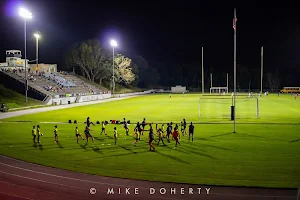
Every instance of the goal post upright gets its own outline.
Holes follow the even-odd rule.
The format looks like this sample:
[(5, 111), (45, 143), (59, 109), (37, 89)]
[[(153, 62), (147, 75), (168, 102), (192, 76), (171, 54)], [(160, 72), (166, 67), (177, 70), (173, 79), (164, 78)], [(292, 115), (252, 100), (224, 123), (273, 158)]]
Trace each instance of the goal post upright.
[(227, 95), (228, 93), (228, 72), (227, 74)]
[[(236, 102), (234, 102), (234, 95), (216, 96), (212, 95), (212, 97), (206, 96), (208, 97), (199, 97), (198, 102), (198, 119), (204, 119), (208, 118), (215, 119), (227, 119), (227, 118), (233, 121), (235, 116), (233, 116), (234, 112), (234, 109), (233, 105), (236, 104), (240, 104), (241, 106), (241, 112), (239, 116), (239, 118), (244, 119), (260, 119), (260, 110), (259, 99), (261, 98), (254, 96), (250, 96), (250, 97), (246, 95), (238, 96), (236, 98)], [(227, 109), (230, 108), (230, 111)]]
[(257, 115), (258, 120), (260, 118), (259, 109), (259, 99), (260, 98), (256, 97), (256, 111), (257, 113), (256, 112)]
[(200, 98), (199, 96), (198, 105), (198, 117), (200, 120)]
[[(213, 86), (212, 73), (210, 75), (211, 87), (212, 89)], [(210, 91), (210, 93), (211, 93), (211, 92)]]

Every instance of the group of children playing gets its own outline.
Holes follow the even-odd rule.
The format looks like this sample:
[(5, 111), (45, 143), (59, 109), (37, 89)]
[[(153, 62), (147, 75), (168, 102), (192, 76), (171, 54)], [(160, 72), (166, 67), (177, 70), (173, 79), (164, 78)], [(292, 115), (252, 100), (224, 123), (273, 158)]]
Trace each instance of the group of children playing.
[[(142, 122), (143, 123), (137, 122), (137, 123), (134, 129), (135, 140), (132, 145), (136, 145), (145, 131), (150, 131), (149, 132), (148, 142), (150, 151), (155, 151), (155, 147), (152, 145), (153, 141), (157, 142), (157, 146), (161, 141), (165, 147), (164, 138), (170, 143), (170, 135), (172, 135), (172, 140), (175, 140), (175, 149), (179, 143), (180, 145), (180, 140), (181, 136), (179, 133), (179, 129), (178, 124), (176, 124), (173, 131), (173, 122), (167, 123), (166, 131), (164, 124), (160, 125), (156, 124), (156, 132), (159, 140), (155, 140), (153, 127), (153, 123), (146, 123), (145, 117)], [(186, 131), (187, 125), (186, 121), (184, 118), (181, 124), (181, 132), (182, 136), (188, 136), (188, 137), (188, 142), (192, 136), (192, 143), (194, 140), (194, 126), (192, 122), (190, 123), (188, 131), (188, 135)], [(94, 138), (90, 132), (91, 131), (90, 127), (91, 123), (94, 127), (96, 125), (92, 122), (91, 122), (89, 116), (86, 121), (86, 126), (84, 131), (86, 138), (86, 145), (91, 137), (93, 144), (94, 142)], [(37, 142), (40, 143), (40, 136), (44, 135), (40, 132), (40, 127), (38, 124), (36, 129), (33, 125), (32, 133), (33, 137), (33, 141), (36, 142), (36, 137), (37, 135)], [(129, 133), (129, 123), (124, 117), (123, 121), (123, 125), (125, 130), (125, 133), (128, 137)], [(75, 129), (75, 135), (78, 143), (79, 138), (85, 140), (79, 131), (77, 126)], [(102, 128), (100, 134), (100, 136), (103, 132), (107, 136), (106, 129), (106, 122), (103, 121), (101, 124)], [(58, 143), (58, 132), (57, 125), (55, 125), (54, 134), (54, 141)], [(117, 145), (118, 134), (116, 126), (114, 128), (114, 137), (115, 145)], [(145, 128), (148, 124), (149, 128), (150, 129), (146, 130)]]

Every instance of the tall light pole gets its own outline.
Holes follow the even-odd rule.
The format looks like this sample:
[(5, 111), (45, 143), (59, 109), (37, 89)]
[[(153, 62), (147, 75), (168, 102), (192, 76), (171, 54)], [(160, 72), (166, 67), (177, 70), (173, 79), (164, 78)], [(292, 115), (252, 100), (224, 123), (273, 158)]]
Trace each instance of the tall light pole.
[(226, 81), (227, 79), (227, 94), (229, 90), (229, 83), (228, 85), (229, 77), (228, 72), (226, 76), (227, 77)]
[(204, 64), (203, 59), (204, 61), (204, 54), (203, 56), (204, 52), (203, 47), (202, 48), (202, 95), (204, 95)]
[(38, 41), (40, 36), (39, 33), (35, 33), (34, 35), (36, 38), (36, 70), (38, 70)]
[(24, 32), (25, 48), (24, 52), (25, 54), (25, 94), (26, 102), (28, 102), (27, 94), (28, 86), (27, 68), (26, 46), (26, 21), (27, 19), (31, 19), (32, 17), (32, 13), (27, 10), (23, 8), (21, 8), (19, 12), (19, 14), (22, 18), (23, 16), (24, 22)]
[(112, 94), (114, 95), (115, 86), (114, 71), (114, 48), (117, 47), (117, 42), (115, 40), (111, 40), (111, 42), (110, 43), (113, 48), (113, 78), (112, 76), (113, 82), (113, 90)]
[(263, 45), (261, 48), (261, 89), (260, 93), (262, 94), (263, 90)]
[(236, 9), (234, 9), (234, 17), (233, 21), (234, 37), (234, 94), (233, 105), (234, 107), (233, 106), (234, 111), (233, 109), (234, 123), (234, 133), (236, 133), (236, 24), (237, 20), (236, 13)]

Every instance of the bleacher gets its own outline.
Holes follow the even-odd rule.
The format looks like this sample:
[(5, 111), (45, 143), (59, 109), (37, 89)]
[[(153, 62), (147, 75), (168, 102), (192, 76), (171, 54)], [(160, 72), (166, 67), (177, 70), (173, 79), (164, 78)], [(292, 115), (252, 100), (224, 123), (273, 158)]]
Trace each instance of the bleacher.
[(59, 85), (63, 87), (74, 87), (77, 85), (75, 84), (74, 83), (67, 80), (61, 77), (60, 76), (53, 73), (48, 73), (50, 74), (44, 74), (43, 76), (49, 80), (51, 80), (55, 82)]
[[(32, 72), (28, 72), (28, 83), (30, 87), (32, 87), (49, 96), (56, 97), (54, 98), (63, 97), (82, 96), (96, 94), (100, 94), (109, 93), (109, 90), (103, 90), (99, 88), (82, 80), (74, 75), (65, 73), (67, 72), (55, 73)], [(8, 73), (16, 79), (25, 80), (25, 74), (24, 70), (10, 70), (5, 72)]]

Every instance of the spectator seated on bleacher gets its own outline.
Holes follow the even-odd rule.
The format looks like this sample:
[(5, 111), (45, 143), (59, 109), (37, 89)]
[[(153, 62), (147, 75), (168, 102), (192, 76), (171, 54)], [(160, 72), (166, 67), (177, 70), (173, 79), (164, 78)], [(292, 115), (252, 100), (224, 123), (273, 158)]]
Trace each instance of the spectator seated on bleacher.
[(2, 103), (1, 106), (0, 111), (3, 112), (7, 112), (8, 110), (7, 105), (6, 107), (5, 103)]
[(57, 84), (64, 87), (74, 87), (77, 85), (72, 82), (70, 82), (63, 78), (52, 73), (50, 74), (44, 74), (45, 78), (48, 78), (48, 80), (51, 80)]

